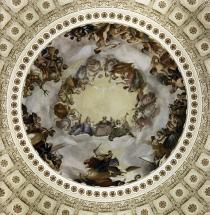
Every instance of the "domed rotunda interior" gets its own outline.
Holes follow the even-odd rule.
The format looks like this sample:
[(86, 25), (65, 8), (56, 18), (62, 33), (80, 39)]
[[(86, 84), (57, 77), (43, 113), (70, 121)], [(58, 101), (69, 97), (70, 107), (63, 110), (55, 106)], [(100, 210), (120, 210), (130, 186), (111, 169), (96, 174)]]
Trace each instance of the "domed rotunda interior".
[(1, 0), (0, 5), (0, 187), (0, 215), (157, 215), (210, 215), (210, 39), (210, 0), (204, 0), (88, 0)]

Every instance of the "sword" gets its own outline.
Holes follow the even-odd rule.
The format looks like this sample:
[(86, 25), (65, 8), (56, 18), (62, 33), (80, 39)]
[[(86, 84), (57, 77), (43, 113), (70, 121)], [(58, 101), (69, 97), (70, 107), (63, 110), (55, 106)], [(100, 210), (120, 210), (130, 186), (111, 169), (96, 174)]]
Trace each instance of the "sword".
[(98, 147), (93, 150), (94, 154), (96, 153), (102, 144), (102, 142)]

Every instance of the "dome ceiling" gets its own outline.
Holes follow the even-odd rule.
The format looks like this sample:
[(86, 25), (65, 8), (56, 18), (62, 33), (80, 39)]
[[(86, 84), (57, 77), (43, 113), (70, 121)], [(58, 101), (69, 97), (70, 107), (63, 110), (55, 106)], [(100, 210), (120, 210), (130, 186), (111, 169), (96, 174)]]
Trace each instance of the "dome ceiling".
[(209, 117), (210, 49), (210, 2), (202, 0), (118, 0), (114, 1), (70, 0), (2, 0), (0, 4), (0, 111), (0, 215), (37, 215), (41, 214), (78, 215), (103, 215), (198, 214), (210, 214), (210, 131)]

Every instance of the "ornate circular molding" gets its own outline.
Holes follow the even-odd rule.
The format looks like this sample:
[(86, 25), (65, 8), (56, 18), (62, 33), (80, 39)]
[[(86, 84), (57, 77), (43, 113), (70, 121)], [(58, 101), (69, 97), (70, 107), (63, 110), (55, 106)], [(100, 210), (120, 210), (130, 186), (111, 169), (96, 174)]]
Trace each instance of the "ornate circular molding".
[[(0, 173), (2, 177), (0, 184), (0, 196), (3, 200), (1, 212), (19, 214), (35, 214), (34, 210), (46, 214), (94, 214), (90, 211), (100, 214), (153, 214), (205, 214), (208, 210), (209, 197), (208, 192), (209, 181), (210, 139), (207, 140), (209, 124), (208, 119), (209, 109), (208, 105), (209, 99), (208, 85), (209, 79), (208, 38), (203, 34), (199, 35), (199, 31), (208, 31), (208, 19), (205, 11), (208, 1), (203, 6), (196, 1), (182, 1), (172, 4), (168, 1), (143, 1), (145, 6), (133, 1), (118, 1), (113, 4), (107, 1), (96, 3), (83, 1), (85, 8), (80, 2), (64, 5), (65, 1), (59, 0), (56, 4), (51, 1), (35, 4), (31, 2), (29, 7), (24, 8), (27, 1), (11, 1), (13, 5), (5, 3), (0, 11), (0, 27), (4, 28), (1, 22), (9, 19), (5, 25), (9, 22), (11, 16), (18, 17), (14, 13), (22, 6), (20, 17), (22, 17), (20, 22), (26, 29), (37, 21), (39, 16), (43, 18), (38, 26), (32, 30), (22, 39), (28, 42), (21, 45), (12, 44), (12, 40), (16, 41), (16, 37), (22, 30), (17, 23), (9, 23), (6, 37), (1, 34), (0, 49), (0, 64), (2, 81), (1, 104), (1, 136), (2, 142), (0, 148)], [(137, 182), (119, 187), (104, 188), (88, 187), (63, 178), (47, 166), (39, 157), (29, 142), (23, 127), (21, 112), (21, 101), (23, 84), (30, 66), (37, 55), (46, 45), (56, 37), (66, 31), (81, 25), (94, 22), (110, 22), (128, 25), (144, 32), (162, 44), (178, 64), (185, 82), (188, 98), (188, 112), (184, 131), (177, 147), (164, 165), (157, 169), (149, 175)], [(173, 30), (175, 25), (180, 25), (179, 19), (189, 16), (186, 8), (190, 9), (195, 3), (199, 9), (196, 13), (200, 24), (192, 24), (190, 20), (183, 27), (183, 32)], [(197, 40), (195, 49), (191, 49), (191, 42), (187, 43), (186, 34), (191, 41)], [(65, 17), (58, 13), (62, 10), (64, 10)], [(59, 11), (51, 12), (57, 7)], [(202, 11), (204, 11), (204, 21), (202, 17)], [(170, 19), (163, 20), (166, 15)], [(198, 37), (190, 36), (198, 33)], [(34, 197), (34, 202), (29, 202)], [(35, 210), (34, 204), (38, 206)], [(173, 13), (177, 23), (173, 18)]]
[[(104, 8), (98, 9), (90, 9), (68, 15), (57, 20), (49, 25), (36, 35), (32, 41), (25, 48), (17, 62), (11, 75), (8, 91), (7, 115), (14, 142), (24, 160), (31, 168), (34, 173), (45, 181), (49, 185), (61, 192), (64, 192), (72, 197), (79, 198), (86, 200), (111, 202), (115, 201), (124, 200), (129, 196), (129, 198), (138, 197), (139, 195), (135, 188), (138, 187), (141, 195), (157, 187), (173, 175), (186, 159), (193, 147), (197, 135), (201, 120), (202, 106), (202, 98), (199, 80), (192, 62), (186, 52), (177, 40), (167, 31), (161, 26), (150, 19), (144, 16), (124, 10)], [(21, 103), (24, 82), (28, 71), (32, 63), (43, 48), (55, 38), (62, 33), (68, 30), (85, 24), (89, 24), (95, 22), (115, 22), (119, 24), (126, 24), (144, 32), (149, 35), (162, 44), (165, 49), (171, 54), (179, 67), (184, 80), (188, 97), (188, 110), (185, 128), (179, 143), (176, 149), (166, 163), (148, 176), (141, 180), (130, 185), (126, 185), (121, 187), (99, 188), (85, 186), (65, 179), (49, 168), (39, 157), (27, 137), (22, 120)], [(39, 165), (33, 165), (35, 160), (38, 160)], [(154, 176), (159, 176), (159, 180), (153, 180)], [(28, 156), (29, 152), (33, 153), (33, 158)], [(52, 181), (50, 177), (55, 175), (56, 179)], [(172, 160), (176, 160), (176, 165), (172, 165)], [(92, 195), (88, 194), (87, 190), (91, 190)], [(112, 192), (119, 198), (113, 197)], [(180, 62), (183, 57), (185, 62)], [(11, 95), (16, 95), (15, 100)], [(46, 171), (49, 172), (46, 177)], [(29, 53), (33, 53), (32, 57)], [(158, 28), (158, 34), (156, 30)]]

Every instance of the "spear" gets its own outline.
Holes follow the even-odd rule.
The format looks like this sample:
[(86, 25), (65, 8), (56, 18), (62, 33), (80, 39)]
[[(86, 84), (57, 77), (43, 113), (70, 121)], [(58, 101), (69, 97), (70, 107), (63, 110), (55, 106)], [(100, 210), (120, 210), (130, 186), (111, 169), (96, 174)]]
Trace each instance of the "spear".
[(138, 158), (151, 164), (154, 164), (154, 162), (149, 161), (141, 157), (138, 157)]

